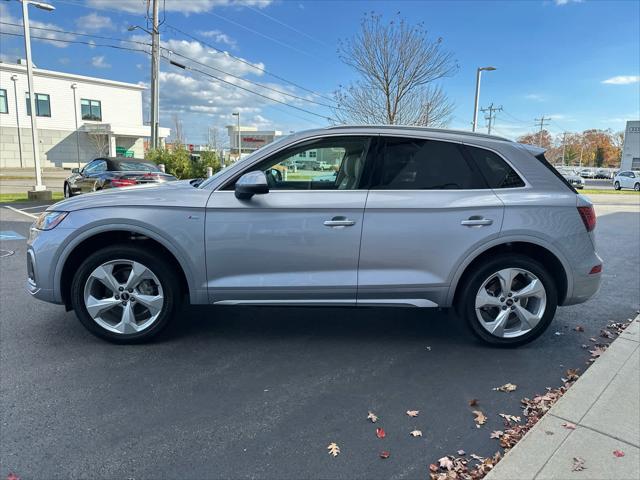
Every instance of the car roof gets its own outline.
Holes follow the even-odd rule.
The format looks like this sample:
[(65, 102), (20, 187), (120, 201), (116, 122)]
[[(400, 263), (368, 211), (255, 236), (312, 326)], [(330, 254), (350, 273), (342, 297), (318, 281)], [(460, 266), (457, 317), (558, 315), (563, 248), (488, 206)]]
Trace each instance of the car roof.
[(419, 132), (429, 133), (435, 136), (442, 136), (442, 138), (449, 138), (452, 136), (479, 138), (495, 140), (507, 142), (512, 142), (512, 140), (499, 136), (461, 130), (404, 125), (337, 125), (328, 127), (323, 130), (328, 130), (332, 131), (339, 130), (361, 130), (368, 133), (383, 134), (392, 131), (404, 131), (408, 134)]

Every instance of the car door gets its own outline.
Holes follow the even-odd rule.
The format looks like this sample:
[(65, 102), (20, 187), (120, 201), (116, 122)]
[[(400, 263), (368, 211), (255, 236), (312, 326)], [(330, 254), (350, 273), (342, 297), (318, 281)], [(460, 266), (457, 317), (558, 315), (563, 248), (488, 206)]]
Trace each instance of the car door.
[[(357, 268), (363, 216), (367, 192), (361, 185), (371, 138), (335, 135), (291, 146), (241, 173), (258, 170), (266, 173), (270, 192), (242, 200), (235, 197), (234, 186), (240, 174), (212, 194), (209, 199), (206, 211), (206, 263), (210, 303), (240, 304), (355, 304), (357, 289)], [(302, 168), (288, 168), (300, 158), (308, 158), (309, 150), (315, 150), (318, 157), (334, 166), (335, 171), (331, 173)]]
[(105, 159), (95, 159), (84, 168), (82, 174), (82, 179), (79, 181), (81, 193), (87, 193), (95, 191), (96, 183), (100, 181), (100, 177), (107, 169), (107, 163)]
[(636, 174), (632, 171), (628, 171), (627, 173), (626, 171), (625, 182), (625, 183), (624, 187), (633, 189), (635, 184), (636, 178)]
[(405, 304), (427, 307), (434, 307), (443, 303), (457, 265), (478, 246), (499, 235), (504, 211), (503, 204), (486, 183), (469, 154), (460, 143), (439, 141), (423, 138), (383, 137), (376, 158), (372, 182), (365, 209), (359, 267), (358, 304)]

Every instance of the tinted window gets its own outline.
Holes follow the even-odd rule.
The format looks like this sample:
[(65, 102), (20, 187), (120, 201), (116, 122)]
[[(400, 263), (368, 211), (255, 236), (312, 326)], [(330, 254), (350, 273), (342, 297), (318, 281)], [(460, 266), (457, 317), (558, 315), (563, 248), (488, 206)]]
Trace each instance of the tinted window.
[(107, 165), (106, 161), (102, 160), (94, 160), (84, 168), (83, 173), (88, 174), (93, 174), (103, 172), (107, 170)]
[(490, 151), (481, 148), (466, 146), (471, 155), (485, 179), (490, 188), (509, 188), (524, 187), (525, 185), (523, 181), (513, 169), (501, 158), (496, 154)]
[(376, 189), (413, 189), (417, 190), (432, 189), (468, 189), (487, 188), (481, 178), (474, 173), (464, 157), (459, 144), (431, 140), (408, 138), (386, 138), (382, 161), (378, 165), (379, 171), (376, 176)]
[(0, 89), (0, 113), (8, 113), (8, 109), (7, 94), (6, 89)]
[(101, 102), (97, 100), (85, 99), (81, 99), (81, 115), (83, 120), (98, 121), (102, 121), (101, 110)]

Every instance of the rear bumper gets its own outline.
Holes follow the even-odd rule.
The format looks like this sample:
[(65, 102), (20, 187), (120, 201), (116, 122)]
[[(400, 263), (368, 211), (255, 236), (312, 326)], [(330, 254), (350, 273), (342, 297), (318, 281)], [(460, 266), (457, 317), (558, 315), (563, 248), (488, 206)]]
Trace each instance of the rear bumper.
[[(602, 278), (602, 273), (588, 274), (590, 273), (578, 273), (574, 272), (573, 279), (573, 287), (571, 292), (568, 292), (567, 296), (561, 304), (563, 306), (573, 305), (585, 302), (595, 295), (598, 291), (600, 287)], [(594, 251), (594, 256), (596, 260), (589, 263), (591, 266), (587, 272), (595, 265), (602, 265), (602, 260)]]

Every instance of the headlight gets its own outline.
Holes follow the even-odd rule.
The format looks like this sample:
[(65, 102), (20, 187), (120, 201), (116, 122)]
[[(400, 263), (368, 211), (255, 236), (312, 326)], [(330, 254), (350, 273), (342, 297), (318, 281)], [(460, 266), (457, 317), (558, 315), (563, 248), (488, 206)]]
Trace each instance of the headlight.
[(68, 212), (63, 212), (47, 211), (40, 214), (34, 223), (34, 227), (39, 230), (50, 230), (57, 226), (68, 214)]

